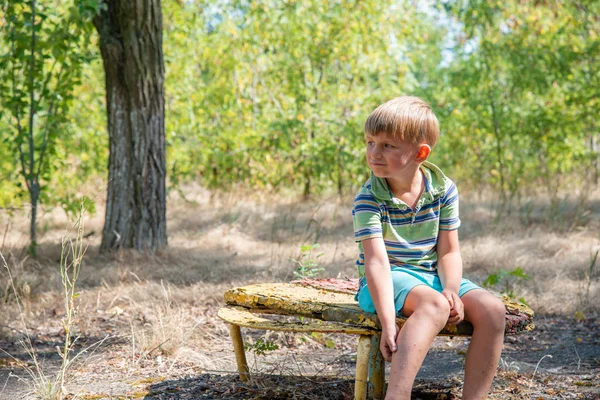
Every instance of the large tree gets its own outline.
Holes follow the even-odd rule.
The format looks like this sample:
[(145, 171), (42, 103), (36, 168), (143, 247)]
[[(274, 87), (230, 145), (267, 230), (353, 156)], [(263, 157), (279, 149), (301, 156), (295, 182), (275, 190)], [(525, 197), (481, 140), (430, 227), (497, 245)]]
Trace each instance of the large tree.
[(164, 99), (164, 66), (162, 46), (162, 16), (160, 0), (105, 0), (103, 9), (95, 19), (94, 24), (100, 36), (100, 48), (104, 64), (110, 153), (109, 160), (109, 177), (105, 222), (101, 246), (101, 252), (121, 248), (134, 248), (138, 250), (157, 250), (167, 246), (166, 217)]

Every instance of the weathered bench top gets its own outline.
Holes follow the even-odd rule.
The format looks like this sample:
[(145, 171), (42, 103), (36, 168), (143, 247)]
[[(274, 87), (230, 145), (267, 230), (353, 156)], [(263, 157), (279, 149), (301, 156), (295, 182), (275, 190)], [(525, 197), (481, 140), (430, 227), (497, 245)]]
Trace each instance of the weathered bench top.
[(229, 305), (219, 309), (218, 313), (218, 317), (229, 323), (248, 328), (276, 331), (301, 332), (307, 332), (342, 333), (358, 335), (373, 335), (378, 333), (379, 331), (375, 329), (340, 323), (330, 322), (308, 318), (292, 321), (282, 321), (274, 319), (265, 318), (259, 314), (253, 313), (248, 309), (244, 307)]
[[(363, 328), (379, 330), (381, 326), (376, 315), (362, 311), (354, 298), (358, 280), (324, 279), (307, 279), (288, 283), (269, 283), (252, 285), (230, 289), (225, 294), (225, 300), (227, 304), (246, 308), (252, 311), (285, 315), (295, 315), (343, 324), (348, 324)], [(506, 307), (506, 334), (515, 334), (534, 329), (533, 312), (529, 307), (511, 300), (506, 295), (502, 299)], [(466, 321), (456, 325), (448, 325), (441, 331), (439, 335), (462, 336), (470, 336), (473, 330), (472, 325)], [(406, 319), (397, 317), (397, 325), (402, 326)]]

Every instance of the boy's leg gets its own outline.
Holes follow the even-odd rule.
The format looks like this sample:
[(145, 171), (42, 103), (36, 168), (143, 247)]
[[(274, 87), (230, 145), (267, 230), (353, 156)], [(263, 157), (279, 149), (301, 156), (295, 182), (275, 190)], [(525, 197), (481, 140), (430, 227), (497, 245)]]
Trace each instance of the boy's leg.
[(505, 306), (499, 298), (484, 290), (476, 289), (468, 292), (461, 297), (464, 307), (465, 319), (473, 324), (474, 330), (467, 354), (465, 370), (465, 378), (463, 390), (463, 400), (485, 399), (490, 389), (499, 361), (503, 345), (505, 326)]
[(411, 392), (415, 377), (435, 337), (445, 325), (449, 316), (450, 309), (448, 301), (438, 292), (425, 285), (420, 285), (414, 287), (409, 293), (401, 310), (403, 315), (409, 317), (399, 332), (397, 340), (398, 349), (392, 356), (390, 375), (386, 399), (410, 399)]

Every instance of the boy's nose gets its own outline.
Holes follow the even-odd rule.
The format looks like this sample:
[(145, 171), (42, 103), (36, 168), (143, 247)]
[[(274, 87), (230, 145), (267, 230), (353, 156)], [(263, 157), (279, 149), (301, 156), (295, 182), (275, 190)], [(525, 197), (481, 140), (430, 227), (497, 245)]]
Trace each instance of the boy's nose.
[(382, 153), (380, 149), (376, 147), (372, 150), (371, 155), (373, 158), (377, 158), (378, 159), (382, 157)]

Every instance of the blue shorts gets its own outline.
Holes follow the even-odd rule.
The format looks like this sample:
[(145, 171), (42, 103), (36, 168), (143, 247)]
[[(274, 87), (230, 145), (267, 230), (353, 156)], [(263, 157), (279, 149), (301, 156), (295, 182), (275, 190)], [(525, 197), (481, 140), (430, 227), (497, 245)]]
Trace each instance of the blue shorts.
[[(402, 267), (393, 266), (391, 269), (394, 292), (394, 298), (396, 314), (401, 315), (401, 310), (409, 293), (415, 286), (422, 285), (426, 285), (440, 293), (443, 289), (439, 278), (437, 272), (417, 271)], [(375, 313), (375, 306), (373, 302), (367, 284), (361, 287), (354, 298), (359, 302), (360, 308), (366, 312)], [(481, 289), (480, 287), (468, 280), (463, 278), (460, 287), (458, 295), (461, 297), (466, 293), (474, 289)]]

